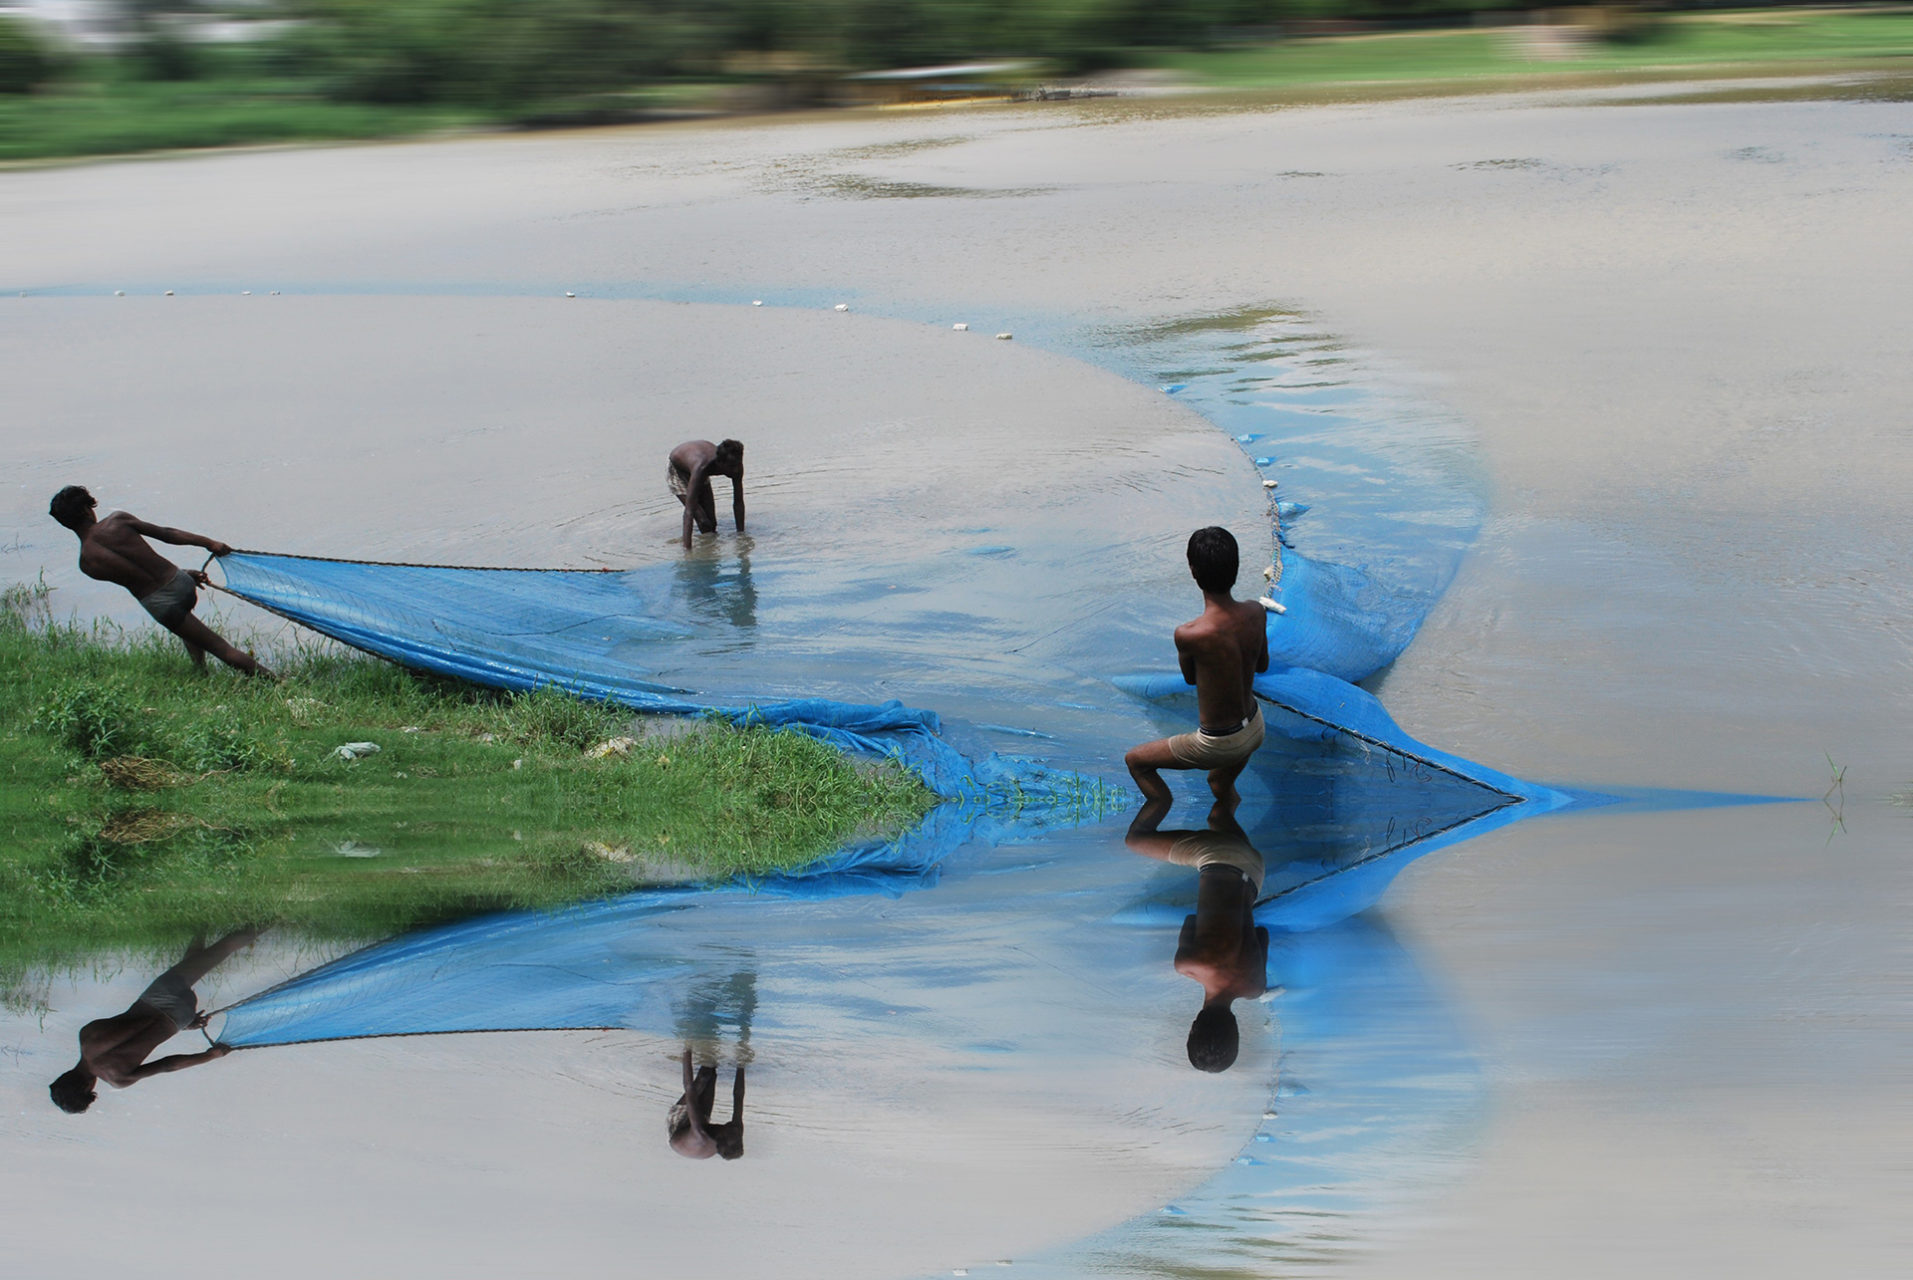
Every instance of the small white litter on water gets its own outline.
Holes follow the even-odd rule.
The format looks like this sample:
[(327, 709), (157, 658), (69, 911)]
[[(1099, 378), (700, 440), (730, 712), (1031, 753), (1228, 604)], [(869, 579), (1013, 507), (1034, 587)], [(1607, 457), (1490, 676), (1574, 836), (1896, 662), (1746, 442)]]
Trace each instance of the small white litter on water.
[(269, 296), (280, 296), (281, 291), (277, 290), (269, 291)]
[(834, 310), (841, 312), (846, 312), (850, 309), (848, 303), (840, 303), (835, 305)]
[(175, 291), (173, 290), (169, 289), (164, 291), (164, 296), (170, 297), (175, 296)]
[(1279, 481), (1272, 479), (1264, 479), (1261, 486), (1268, 490), (1272, 490), (1278, 487)]
[(114, 296), (119, 297), (124, 297), (126, 295), (124, 290), (115, 290)]
[(958, 322), (952, 325), (954, 331), (967, 331), (969, 327), (967, 323), (962, 322)]
[(571, 291), (566, 291), (564, 296), (567, 298), (574, 298), (577, 296), (575, 292)]
[(1273, 565), (1263, 568), (1262, 575), (1266, 581), (1273, 582), (1275, 574)]
[(751, 305), (755, 307), (760, 307), (764, 305), (763, 300), (753, 300)]
[(1267, 1120), (1273, 1120), (1278, 1118), (1278, 1114), (1275, 1110), (1264, 1111), (1262, 1119)]
[(1286, 607), (1269, 596), (1260, 597), (1258, 601), (1266, 610), (1279, 614), (1286, 614)]
[(247, 297), (251, 296), (252, 291), (248, 290), (241, 290), (241, 296), (245, 296)]
[(381, 749), (377, 743), (367, 741), (343, 743), (332, 753), (337, 759), (354, 760), (379, 753)]
[(1009, 332), (1002, 332), (995, 335), (997, 340), (1010, 340), (1013, 338), (1013, 334)]

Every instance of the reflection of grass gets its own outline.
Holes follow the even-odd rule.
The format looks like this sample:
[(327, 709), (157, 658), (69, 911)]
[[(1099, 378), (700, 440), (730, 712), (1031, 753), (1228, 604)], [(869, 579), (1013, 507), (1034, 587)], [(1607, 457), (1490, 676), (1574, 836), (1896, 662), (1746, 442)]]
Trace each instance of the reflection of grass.
[(1291, 40), (1270, 45), (1210, 52), (1177, 52), (1152, 58), (1153, 64), (1181, 71), (1200, 83), (1229, 88), (1274, 87), (1342, 82), (1471, 80), (1753, 65), (1770, 71), (1785, 63), (1904, 67), (1913, 59), (1913, 12), (1767, 11), (1670, 16), (1629, 42), (1590, 42), (1567, 57), (1540, 60), (1525, 50), (1517, 28), (1422, 31)]
[[(920, 818), (932, 800), (915, 777), (892, 765), (860, 765), (804, 734), (711, 723), (641, 738), (623, 755), (589, 758), (586, 747), (629, 732), (628, 715), (552, 691), (509, 697), (421, 678), (372, 659), (316, 653), (290, 663), (282, 685), (194, 672), (169, 636), (122, 641), (107, 633), (27, 622), (40, 597), (15, 588), (0, 613), (0, 815), (13, 838), (0, 853), (0, 976), (106, 948), (172, 947), (197, 930), (274, 920), (330, 936), (365, 937), (477, 909), (554, 905), (646, 880), (792, 869), (860, 834), (898, 829)], [(354, 762), (333, 752), (349, 741), (377, 741), (382, 751)]]

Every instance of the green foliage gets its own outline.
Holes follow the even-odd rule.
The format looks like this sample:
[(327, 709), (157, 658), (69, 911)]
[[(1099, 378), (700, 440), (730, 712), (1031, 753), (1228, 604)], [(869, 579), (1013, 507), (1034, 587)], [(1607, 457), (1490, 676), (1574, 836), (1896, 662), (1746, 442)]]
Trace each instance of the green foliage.
[(52, 52), (30, 25), (17, 19), (0, 15), (0, 94), (21, 94), (30, 92), (53, 76), (56, 69), (56, 62)]
[[(364, 939), (481, 910), (556, 905), (642, 883), (795, 869), (855, 837), (895, 831), (918, 821), (934, 800), (915, 777), (892, 765), (860, 765), (804, 734), (712, 722), (643, 729), (615, 708), (579, 701), (556, 689), (502, 696), (325, 648), (288, 656), (281, 684), (195, 670), (169, 634), (49, 624), (43, 588), (0, 592), (0, 821), (11, 837), (0, 849), (0, 1000), (23, 974), (107, 948), (166, 950), (193, 936), (246, 923), (279, 922), (316, 937)], [(384, 749), (360, 761), (337, 758), (339, 743), (375, 741)], [(637, 744), (596, 758), (584, 749), (620, 736)]]

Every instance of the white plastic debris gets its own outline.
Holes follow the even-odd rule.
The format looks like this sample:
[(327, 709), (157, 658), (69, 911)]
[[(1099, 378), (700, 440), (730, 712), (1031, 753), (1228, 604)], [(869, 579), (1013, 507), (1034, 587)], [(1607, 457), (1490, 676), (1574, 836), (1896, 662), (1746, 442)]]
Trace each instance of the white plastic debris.
[(846, 312), (850, 309), (848, 303), (840, 303), (835, 305), (834, 310), (841, 312)]
[(764, 305), (763, 300), (753, 300), (751, 305), (755, 307), (760, 307)]
[(363, 859), (377, 857), (383, 853), (380, 847), (368, 845), (352, 840), (346, 840), (334, 846), (335, 853), (340, 857)]
[(967, 323), (963, 322), (958, 322), (952, 325), (954, 331), (967, 331), (969, 327)]
[(996, 340), (1010, 340), (1013, 338), (1013, 334), (1009, 332), (1003, 332), (995, 334)]
[(280, 296), (281, 291), (277, 290), (269, 291), (269, 296)]
[(1284, 605), (1270, 597), (1264, 596), (1257, 601), (1268, 611), (1280, 614), (1286, 614), (1286, 609)]
[(401, 732), (405, 734), (417, 734), (424, 731), (422, 726), (413, 725), (402, 727)]
[(518, 770), (522, 768), (524, 762), (522, 758), (517, 758), (513, 760), (511, 767), (514, 770)]
[(612, 756), (625, 756), (638, 744), (635, 739), (625, 736), (612, 738), (588, 748), (585, 753), (589, 759), (602, 759)]
[(1273, 582), (1275, 575), (1275, 570), (1273, 565), (1264, 568), (1262, 572), (1265, 581)]
[(577, 296), (575, 292), (571, 291), (566, 291), (564, 296), (567, 298), (574, 298)]
[(583, 848), (586, 853), (605, 861), (616, 863), (628, 863), (634, 860), (634, 856), (626, 845), (612, 846), (600, 841), (589, 841), (584, 844)]
[(124, 290), (115, 290), (114, 296), (118, 297), (122, 297), (126, 296)]
[(381, 749), (377, 743), (367, 741), (343, 743), (332, 753), (337, 759), (354, 760), (379, 753)]
[(164, 296), (171, 297), (175, 296), (175, 291), (170, 289), (164, 291)]
[(1274, 479), (1264, 479), (1261, 486), (1268, 490), (1272, 490), (1278, 487), (1279, 482)]
[(250, 297), (252, 291), (248, 290), (241, 290), (241, 296), (245, 296)]

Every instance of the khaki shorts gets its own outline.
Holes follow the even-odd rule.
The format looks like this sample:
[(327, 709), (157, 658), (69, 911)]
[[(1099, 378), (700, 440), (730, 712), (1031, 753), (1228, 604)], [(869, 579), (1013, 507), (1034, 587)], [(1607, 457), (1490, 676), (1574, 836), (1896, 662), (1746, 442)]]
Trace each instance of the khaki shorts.
[(1167, 739), (1168, 749), (1180, 767), (1192, 769), (1216, 769), (1233, 767), (1245, 763), (1265, 739), (1265, 725), (1258, 703), (1243, 725), (1227, 735), (1212, 734), (1202, 730), (1173, 736)]
[(680, 500), (685, 500), (688, 492), (687, 488), (686, 477), (679, 472), (675, 465), (667, 459), (667, 484), (671, 493)]

